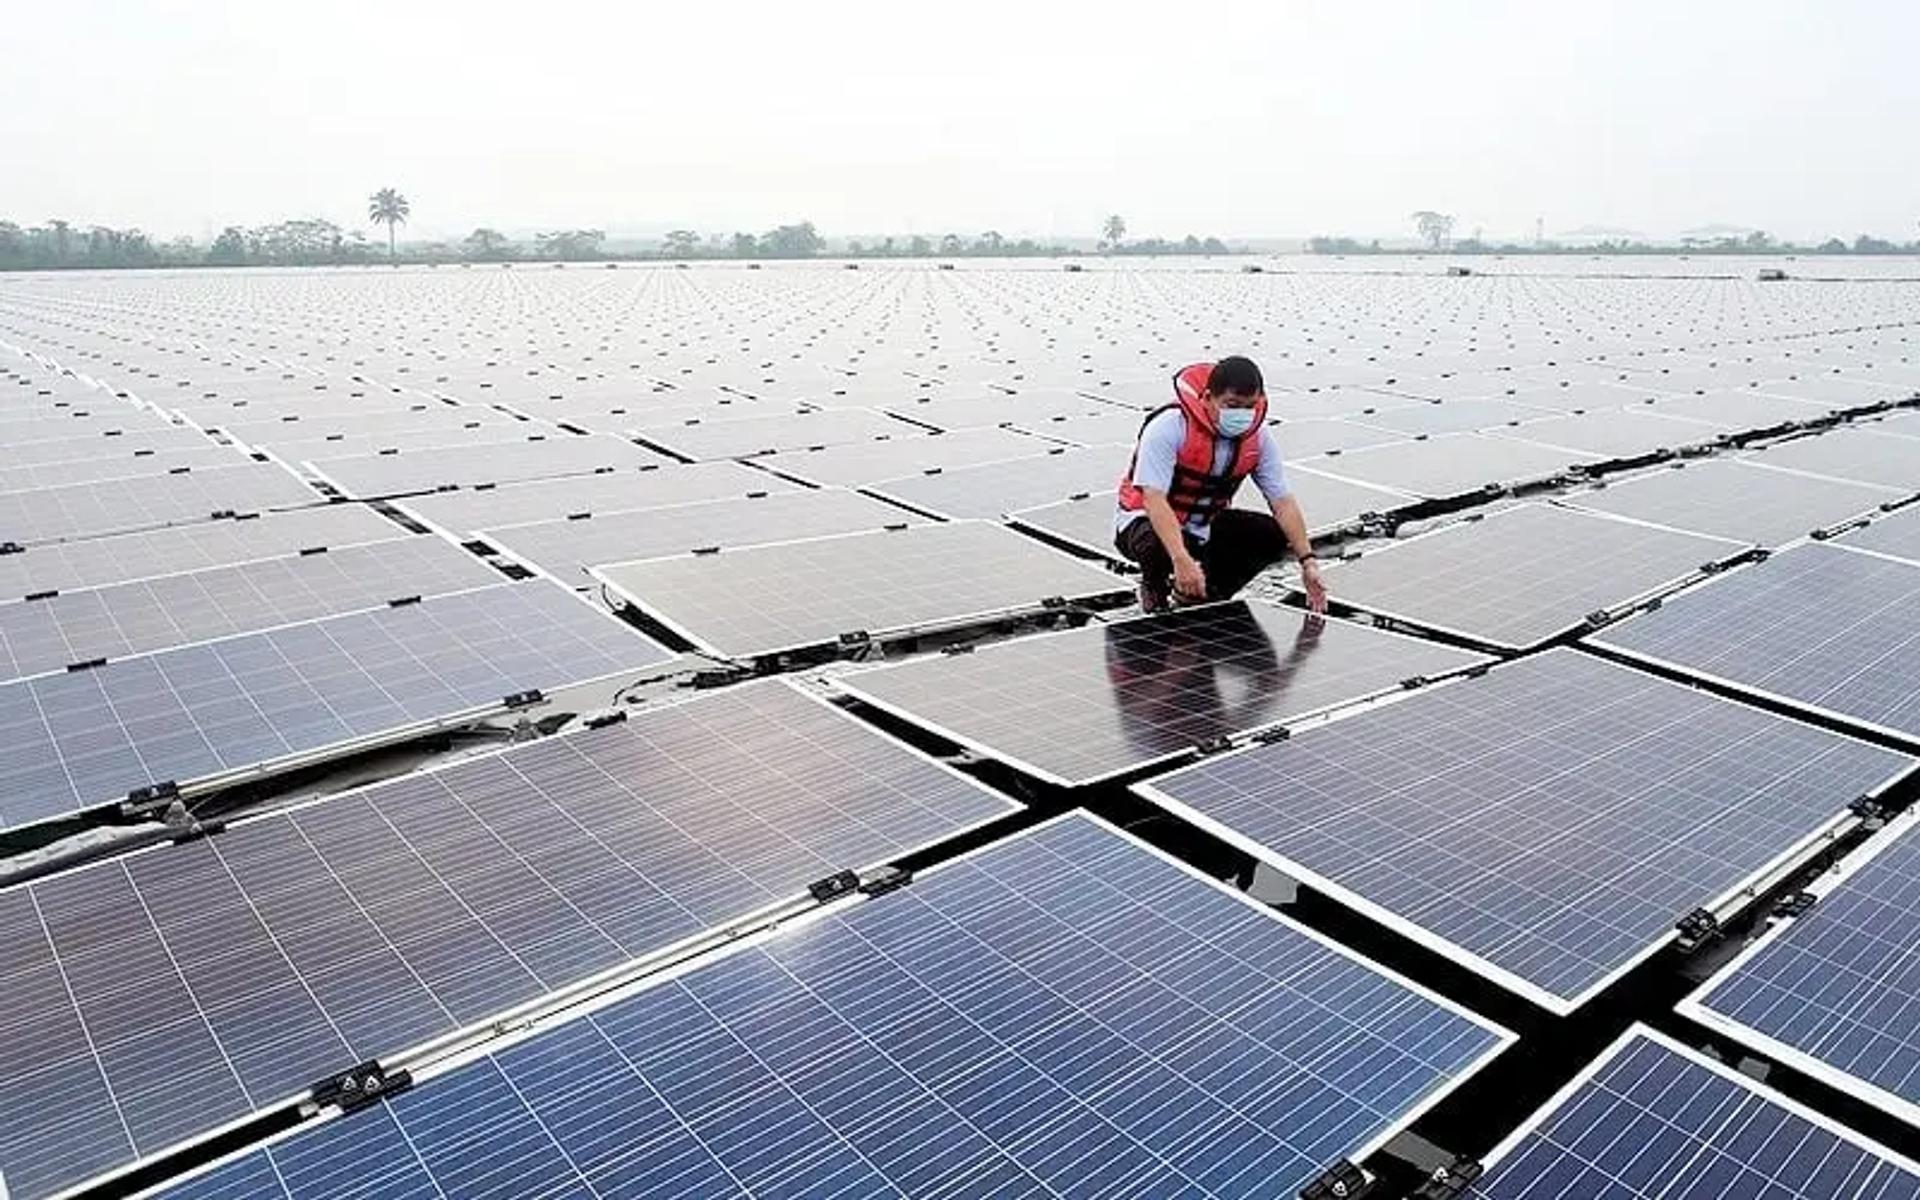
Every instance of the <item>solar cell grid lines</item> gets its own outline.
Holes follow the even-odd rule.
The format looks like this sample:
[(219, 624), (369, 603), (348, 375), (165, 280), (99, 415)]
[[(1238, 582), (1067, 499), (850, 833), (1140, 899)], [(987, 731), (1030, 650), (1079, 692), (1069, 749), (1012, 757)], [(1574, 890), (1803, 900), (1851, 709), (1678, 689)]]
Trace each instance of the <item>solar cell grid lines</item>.
[(454, 720), (477, 709), (498, 709), (504, 697), (532, 688), (547, 689), (657, 665), (673, 657), (666, 649), (551, 583), (539, 580), (444, 595), (401, 607), (384, 607), (129, 658), (94, 668), (0, 684), (0, 827), (26, 824), (122, 800), (133, 789), (171, 781), (184, 785), (228, 773), (257, 770), (333, 748), (385, 740)]
[(925, 523), (925, 519), (886, 502), (842, 489), (798, 489), (769, 494), (481, 530), (482, 539), (539, 568), (572, 587), (591, 586), (591, 566), (683, 553), (707, 547), (735, 547)]
[(1321, 469), (1349, 480), (1433, 499), (1455, 498), (1493, 487), (1504, 487), (1549, 480), (1573, 472), (1577, 467), (1599, 461), (1596, 455), (1536, 445), (1515, 439), (1477, 433), (1456, 433), (1359, 449), (1320, 461)]
[(1491, 1156), (1490, 1168), (1466, 1194), (1479, 1200), (1554, 1200), (1603, 1196), (1611, 1200), (1754, 1197), (1769, 1200), (1909, 1200), (1920, 1195), (1920, 1166), (1771, 1091), (1739, 1073), (1642, 1026), (1636, 1026)]
[(1111, 492), (1124, 466), (1126, 452), (1107, 447), (1040, 447), (1039, 452), (1003, 460), (941, 469), (873, 482), (864, 489), (927, 512), (957, 518), (991, 518), (1067, 497)]
[(1841, 534), (1838, 544), (1887, 555), (1920, 565), (1920, 507), (1909, 507), (1877, 518), (1861, 528)]
[(730, 461), (705, 464), (658, 464), (636, 470), (471, 487), (454, 491), (413, 496), (396, 502), (395, 507), (419, 521), (459, 535), (471, 535), (486, 528), (565, 518), (576, 514), (626, 512), (702, 501), (792, 491), (795, 485), (763, 472)]
[(1800, 916), (1776, 923), (1680, 1006), (1683, 1013), (1769, 1057), (1784, 1061), (1913, 1124), (1920, 1124), (1920, 1038), (1910, 1017), (1920, 996), (1914, 975), (1914, 948), (1920, 941), (1920, 839), (1914, 832), (1920, 819), (1911, 811), (1875, 835), (1872, 842), (1812, 885), (1819, 899)]
[(923, 874), (912, 886), (814, 919), (425, 1082), (387, 1105), (322, 1124), (175, 1190), (174, 1198), (302, 1194), (374, 1172), (395, 1185), (460, 1195), (508, 1174), (527, 1192), (717, 1195), (1289, 1196), (1333, 1160), (1375, 1147), (1507, 1043), (1507, 1035), (1360, 961), (1086, 816), (1070, 815)]
[(864, 409), (835, 409), (814, 412), (708, 420), (686, 420), (654, 425), (636, 421), (627, 431), (649, 443), (694, 461), (755, 456), (787, 450), (923, 436), (931, 432), (927, 428)]
[(1213, 743), (1398, 690), (1406, 680), (1458, 672), (1488, 660), (1480, 656), (1264, 603), (1235, 601), (1006, 642), (965, 655), (930, 658), (843, 676), (838, 685), (856, 696), (1048, 780), (1068, 786), (1094, 782), (1194, 752)]
[(961, 467), (1038, 455), (1060, 445), (1056, 442), (1007, 428), (966, 429), (933, 435), (844, 444), (816, 450), (792, 450), (755, 459), (764, 469), (824, 486), (856, 487), (905, 474)]
[(1013, 613), (1039, 611), (1048, 603), (1088, 600), (1121, 591), (1121, 581), (1103, 569), (1059, 553), (1004, 527), (970, 521), (846, 535), (601, 566), (592, 573), (614, 593), (715, 654), (749, 658), (814, 647), (857, 635), (873, 638)]
[(1920, 495), (1920, 450), (1907, 439), (1876, 431), (1872, 428), (1839, 428), (1806, 437), (1798, 437), (1754, 453), (1756, 462), (1832, 478), (1881, 485), (1907, 496)]
[(1696, 533), (1768, 547), (1778, 547), (1876, 510), (1880, 505), (1901, 499), (1901, 493), (1866, 483), (1814, 477), (1772, 470), (1744, 460), (1711, 459), (1661, 467), (1642, 474), (1609, 481), (1603, 487), (1572, 492), (1562, 502), (1575, 507)]
[(557, 434), (544, 440), (499, 444), (423, 448), (392, 453), (308, 459), (306, 468), (350, 497), (380, 498), (454, 487), (614, 471), (662, 462), (659, 455), (623, 439), (606, 435)]
[(551, 991), (804, 896), (807, 884), (841, 869), (872, 866), (1011, 811), (1014, 805), (781, 681), (641, 713), (618, 725), (547, 739), (243, 822), (208, 840), (126, 856), (0, 894), (8, 993), (37, 1000), (35, 1009), (0, 1012), (0, 1041), (13, 1068), (0, 1086), (0, 1163), (15, 1197), (39, 1196), (210, 1131), (231, 1118), (302, 1095), (312, 1080), (490, 1018)]
[(1333, 598), (1361, 609), (1463, 636), (1489, 646), (1525, 649), (1582, 627), (1592, 614), (1668, 590), (1700, 572), (1706, 564), (1722, 562), (1745, 551), (1739, 543), (1666, 530), (1539, 503), (1526, 503), (1474, 520), (1457, 522), (1327, 567), (1327, 583)]
[(267, 463), (243, 462), (237, 465), (150, 477), (130, 486), (122, 481), (99, 481), (20, 492), (0, 493), (0, 540), (26, 544), (205, 520), (220, 512), (256, 512), (294, 508), (321, 502), (321, 496), (283, 468)]
[(422, 535), (396, 538), (317, 553), (274, 558), (0, 604), (0, 680), (14, 679), (64, 668), (273, 627), (372, 606), (495, 584), (502, 577), (478, 558), (438, 538)]
[(1667, 601), (1661, 608), (1590, 636), (1592, 641), (1615, 650), (1810, 708), (1912, 740), (1920, 740), (1920, 566), (1831, 544), (1807, 543)]
[(1878, 794), (1912, 768), (1907, 757), (1562, 648), (1305, 731), (1288, 741), (1206, 760), (1135, 790), (1218, 833), (1247, 851), (1557, 1013), (1570, 1011), (1673, 939), (1675, 922), (1698, 908), (1717, 908), (1762, 874), (1808, 849), (1863, 794)]

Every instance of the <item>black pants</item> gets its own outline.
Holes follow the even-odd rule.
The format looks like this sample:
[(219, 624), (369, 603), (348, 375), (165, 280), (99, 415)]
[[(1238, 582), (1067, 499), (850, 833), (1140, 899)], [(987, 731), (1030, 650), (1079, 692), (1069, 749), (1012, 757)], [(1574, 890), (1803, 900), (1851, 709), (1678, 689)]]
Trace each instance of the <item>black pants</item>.
[[(1189, 552), (1201, 565), (1207, 580), (1207, 600), (1222, 600), (1234, 595), (1261, 571), (1280, 561), (1289, 548), (1284, 534), (1271, 514), (1230, 508), (1216, 514), (1211, 523), (1209, 537), (1204, 543), (1182, 531)], [(1147, 587), (1158, 594), (1170, 593), (1171, 558), (1144, 514), (1115, 537), (1116, 547), (1127, 559), (1139, 565)]]

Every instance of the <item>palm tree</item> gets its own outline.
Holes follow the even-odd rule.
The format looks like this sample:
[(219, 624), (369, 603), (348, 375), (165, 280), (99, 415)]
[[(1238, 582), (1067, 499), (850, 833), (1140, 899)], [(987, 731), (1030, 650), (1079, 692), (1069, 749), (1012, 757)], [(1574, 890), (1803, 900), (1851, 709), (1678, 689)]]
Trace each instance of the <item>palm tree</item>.
[(1118, 247), (1125, 235), (1127, 228), (1126, 223), (1122, 217), (1116, 214), (1108, 216), (1103, 224), (1102, 235), (1102, 247)]
[(398, 224), (405, 223), (410, 214), (409, 201), (393, 187), (383, 187), (369, 198), (368, 221), (377, 224), (384, 224), (388, 227), (390, 259), (396, 257), (395, 230)]

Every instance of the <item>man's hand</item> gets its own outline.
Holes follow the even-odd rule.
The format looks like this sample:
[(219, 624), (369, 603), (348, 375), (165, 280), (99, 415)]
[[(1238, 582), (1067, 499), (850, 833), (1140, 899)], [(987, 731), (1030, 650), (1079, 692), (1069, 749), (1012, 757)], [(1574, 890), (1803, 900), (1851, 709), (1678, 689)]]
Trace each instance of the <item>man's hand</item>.
[(1173, 583), (1176, 594), (1185, 601), (1195, 603), (1206, 600), (1207, 584), (1203, 569), (1191, 555), (1183, 554), (1173, 560)]
[(1316, 614), (1325, 613), (1327, 604), (1327, 592), (1317, 560), (1308, 559), (1301, 563), (1301, 576), (1309, 610)]

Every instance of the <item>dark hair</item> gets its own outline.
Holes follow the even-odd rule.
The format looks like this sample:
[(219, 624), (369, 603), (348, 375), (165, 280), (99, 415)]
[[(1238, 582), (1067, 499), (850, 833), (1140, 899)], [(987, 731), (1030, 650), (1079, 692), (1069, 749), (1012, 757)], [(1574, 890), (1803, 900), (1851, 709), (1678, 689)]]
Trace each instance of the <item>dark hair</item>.
[(1248, 358), (1241, 356), (1231, 356), (1220, 360), (1213, 366), (1206, 389), (1216, 397), (1227, 395), (1255, 396), (1264, 393), (1264, 383), (1260, 368)]

